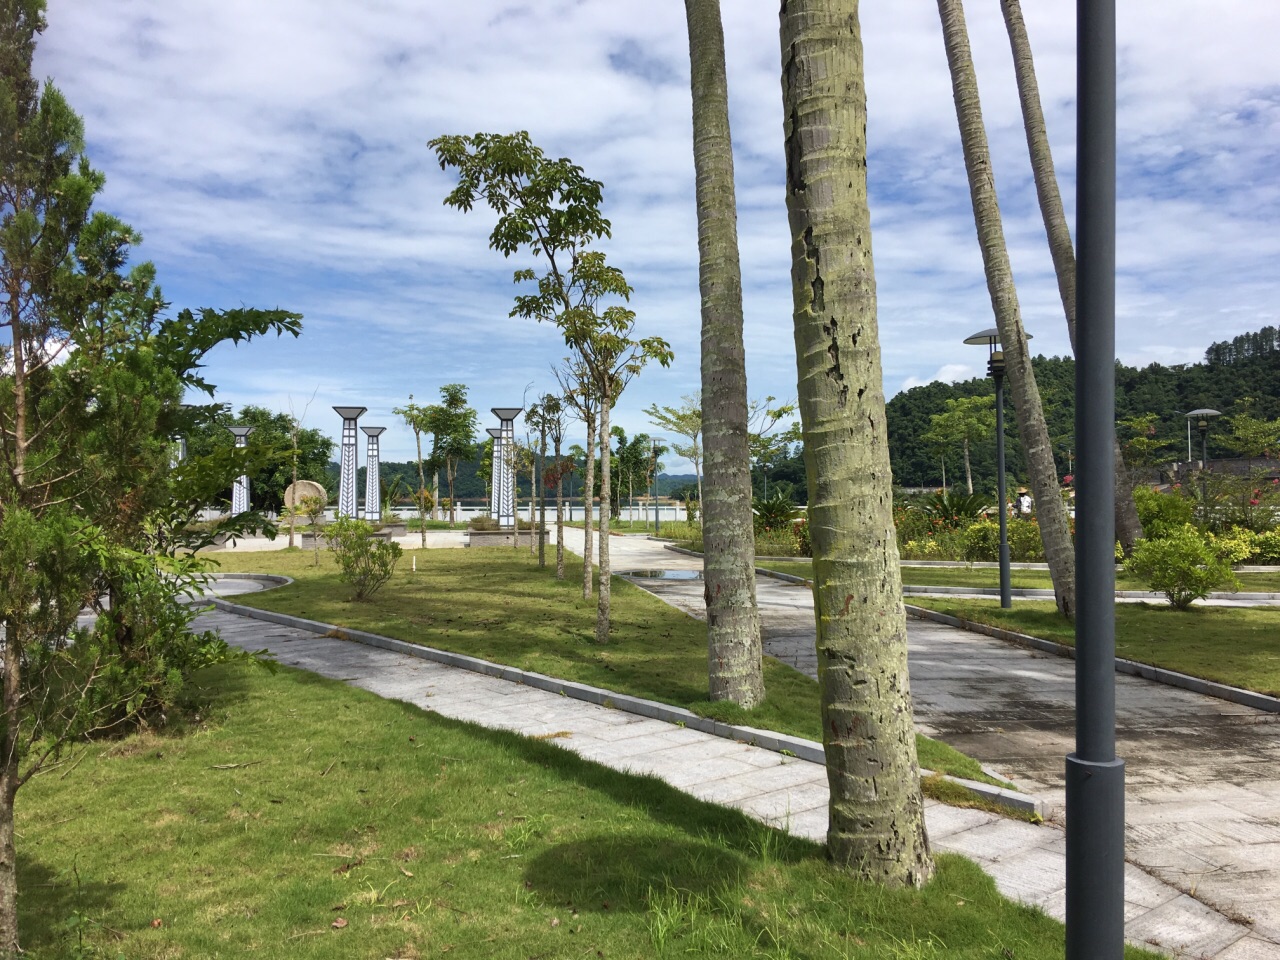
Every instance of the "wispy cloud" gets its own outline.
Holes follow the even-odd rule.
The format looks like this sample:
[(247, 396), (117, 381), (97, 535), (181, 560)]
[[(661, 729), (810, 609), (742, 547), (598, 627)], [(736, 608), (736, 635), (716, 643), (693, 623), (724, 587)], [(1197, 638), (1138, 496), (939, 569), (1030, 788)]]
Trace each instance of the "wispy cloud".
[[(148, 238), (138, 254), (156, 261), (166, 293), (179, 306), (280, 305), (306, 314), (303, 338), (220, 349), (209, 366), (227, 401), (280, 408), (320, 388), (307, 421), (337, 433), (329, 405), (354, 401), (392, 428), (391, 407), (455, 381), (468, 383), (478, 409), (512, 401), (530, 379), (550, 390), (549, 366), (565, 353), (555, 329), (509, 319), (514, 263), (487, 250), (488, 215), (456, 213), (440, 204), (451, 185), (425, 145), (436, 134), (527, 129), (549, 153), (569, 156), (606, 184), (606, 208), (615, 230), (607, 252), (632, 281), (642, 329), (671, 339), (678, 358), (672, 370), (645, 372), (626, 392), (617, 418), (630, 431), (648, 429), (640, 409), (696, 391), (700, 339), (687, 48), (680, 5), (598, 0), (452, 5), (379, 0), (357, 6), (332, 0), (165, 0), (70, 0), (52, 5), (36, 68), (61, 86), (85, 119), (92, 158), (109, 177), (102, 205), (135, 225)], [(1272, 54), (1280, 7), (1244, 0), (1195, 5), (1138, 0), (1120, 6), (1118, 353), (1129, 363), (1193, 361), (1208, 342), (1277, 321), (1280, 239), (1280, 61)], [(930, 5), (864, 4), (871, 196), (887, 392), (934, 379), (978, 375), (983, 359), (959, 340), (992, 322), (973, 226), (937, 16)], [(788, 232), (784, 206), (776, 1), (738, 0), (724, 5), (745, 292), (749, 375), (752, 394), (794, 395)], [(1007, 42), (997, 6), (970, 4), (968, 16), (1010, 249), (1026, 322), (1046, 354), (1069, 350), (1027, 161)], [(1071, 4), (1028, 4), (1027, 18), (1068, 212), (1074, 193), (1074, 24)], [(384, 457), (408, 458), (412, 436), (393, 428), (383, 440)]]

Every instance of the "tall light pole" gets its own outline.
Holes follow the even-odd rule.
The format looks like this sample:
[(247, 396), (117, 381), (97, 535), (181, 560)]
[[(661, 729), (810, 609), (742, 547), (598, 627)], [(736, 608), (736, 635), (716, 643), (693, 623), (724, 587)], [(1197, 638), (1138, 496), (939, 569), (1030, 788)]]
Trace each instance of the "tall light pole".
[(499, 514), (499, 479), (501, 470), (502, 456), (501, 446), (502, 442), (502, 432), (500, 428), (487, 428), (486, 431), (492, 439), (492, 447), (490, 471), (491, 478), (490, 489), (490, 515), (493, 519), (497, 519)]
[[(496, 516), (502, 529), (516, 530), (514, 457), (514, 420), (521, 413), (523, 408), (492, 408), (492, 412), (500, 421), (500, 444), (501, 454), (496, 465), (500, 467), (501, 478), (495, 476)], [(518, 542), (518, 533), (513, 539)], [(495, 444), (495, 451), (499, 448)]]
[[(249, 511), (250, 506), (249, 485), (249, 479), (247, 475), (241, 475), (234, 481), (232, 501), (232, 516)], [(247, 444), (247, 438), (256, 429), (251, 426), (239, 426), (228, 428), (235, 438), (235, 447), (244, 448)]]
[[(1202, 456), (1200, 470), (1202, 507), (1202, 522), (1207, 528), (1208, 522), (1207, 476), (1207, 442), (1208, 420), (1213, 417), (1221, 416), (1221, 412), (1208, 408), (1200, 408), (1186, 413), (1188, 428), (1188, 437), (1190, 438), (1191, 422), (1193, 418), (1197, 419), (1197, 427), (1200, 435), (1202, 447)], [(1189, 453), (1188, 460), (1190, 460), (1190, 439), (1189, 442)]]
[(651, 438), (652, 450), (652, 483), (654, 514), (654, 536), (658, 535), (660, 527), (659, 520), (658, 491), (658, 447), (659, 441), (665, 438), (655, 437)]
[[(988, 375), (994, 380), (995, 391), (997, 461), (997, 492), (999, 525), (1000, 604), (1003, 609), (1011, 608), (1010, 558), (1007, 526), (1008, 516), (1006, 500), (1005, 443), (1003, 386), (1005, 363), (1002, 350), (997, 349), (1000, 345), (999, 329), (992, 327), (965, 338), (964, 343), (971, 345), (986, 345), (989, 349)], [(1029, 341), (1033, 337), (1027, 333), (1026, 337)]]
[(357, 480), (358, 474), (357, 419), (366, 412), (367, 408), (350, 406), (334, 406), (334, 411), (342, 418), (339, 494), (337, 513), (355, 519), (359, 518)]
[(385, 432), (386, 427), (376, 427), (364, 426), (360, 428), (367, 435), (366, 478), (366, 488), (364, 514), (364, 519), (374, 523), (381, 523), (380, 450), (379, 436)]
[(1078, 453), (1076, 551), (1077, 589), (1075, 685), (1075, 751), (1066, 757), (1066, 960), (1122, 960), (1124, 949), (1124, 763), (1115, 752), (1115, 353), (1116, 41), (1115, 0), (1077, 0), (1077, 262), (1076, 441)]

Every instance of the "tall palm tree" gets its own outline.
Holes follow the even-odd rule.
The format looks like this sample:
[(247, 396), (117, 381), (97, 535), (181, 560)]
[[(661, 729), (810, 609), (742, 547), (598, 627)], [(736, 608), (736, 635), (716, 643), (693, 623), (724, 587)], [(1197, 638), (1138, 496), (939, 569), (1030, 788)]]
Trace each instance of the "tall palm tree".
[(906, 622), (894, 524), (866, 180), (866, 97), (857, 0), (787, 0), (781, 11), (781, 36), (787, 204), (792, 242), (793, 321), (798, 370), (798, 395), (808, 479), (818, 660), (824, 746), (830, 790), (828, 845), (833, 860), (871, 881), (894, 885), (923, 885), (934, 872), (924, 821), (908, 679)]
[[(1072, 240), (1059, 190), (1045, 123), (1030, 44), (1019, 0), (1000, 0), (1010, 42), (1025, 131), (1039, 204), (1047, 236), (1073, 352), (1076, 344), (1076, 266)], [(1133, 482), (1117, 439), (1113, 439), (1115, 454), (1115, 532), (1126, 554), (1144, 534), (1133, 494)]]
[(1023, 450), (1058, 609), (1065, 616), (1073, 619), (1076, 603), (1074, 551), (1066, 507), (1060, 491), (1050, 440), (1027, 344), (1003, 230), (974, 69), (961, 0), (938, 0), (967, 174), (988, 289), (1000, 335), (1020, 440)]
[(764, 700), (761, 639), (755, 587), (755, 550), (752, 506), (741, 279), (736, 226), (736, 208), (723, 33), (719, 0), (685, 0), (690, 52), (702, 323), (701, 362), (704, 477), (703, 523), (705, 599), (708, 629), (709, 690), (711, 700), (729, 700), (749, 709)]

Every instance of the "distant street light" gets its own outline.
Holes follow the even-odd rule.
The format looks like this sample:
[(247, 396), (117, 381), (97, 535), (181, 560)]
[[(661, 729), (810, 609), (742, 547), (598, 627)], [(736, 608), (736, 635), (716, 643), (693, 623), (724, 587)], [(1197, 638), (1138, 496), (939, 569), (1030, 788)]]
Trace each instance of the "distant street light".
[(1207, 454), (1207, 440), (1208, 420), (1213, 417), (1221, 416), (1221, 412), (1207, 408), (1200, 408), (1186, 413), (1189, 431), (1192, 418), (1196, 418), (1202, 444), (1201, 475), (1202, 521), (1207, 527), (1208, 521), (1207, 476), (1208, 467)]
[[(966, 338), (963, 343), (971, 345), (986, 345), (989, 349), (988, 375), (994, 379), (995, 389), (997, 459), (997, 491), (999, 527), (1000, 602), (1003, 609), (1011, 608), (1010, 558), (1008, 540), (1006, 494), (1004, 424), (1003, 379), (1005, 372), (1005, 364), (1002, 350), (996, 348), (1000, 345), (999, 328), (989, 328)], [(1027, 333), (1026, 338), (1031, 339), (1031, 335)]]
[(651, 438), (652, 450), (652, 486), (654, 513), (654, 535), (657, 536), (659, 532), (658, 479), (658, 447), (659, 441), (665, 439), (658, 437)]

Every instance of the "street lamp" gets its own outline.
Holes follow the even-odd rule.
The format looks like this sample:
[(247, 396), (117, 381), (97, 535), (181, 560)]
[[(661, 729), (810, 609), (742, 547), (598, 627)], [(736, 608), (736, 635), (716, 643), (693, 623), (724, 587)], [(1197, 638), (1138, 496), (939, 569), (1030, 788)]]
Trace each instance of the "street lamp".
[(1208, 521), (1207, 479), (1207, 440), (1208, 420), (1213, 417), (1221, 416), (1221, 412), (1208, 408), (1200, 408), (1186, 413), (1189, 432), (1192, 418), (1196, 418), (1198, 422), (1197, 426), (1202, 443), (1201, 475), (1202, 521), (1207, 527)]
[[(999, 328), (989, 328), (966, 338), (963, 343), (971, 345), (986, 345), (989, 349), (988, 375), (994, 379), (995, 389), (997, 458), (997, 490), (999, 526), (1000, 603), (1002, 608), (1011, 608), (1010, 558), (1008, 542), (1006, 496), (1003, 383), (1005, 364), (1002, 350), (998, 349), (1000, 342)], [(1031, 334), (1026, 334), (1026, 339), (1032, 339)]]
[(658, 437), (651, 438), (652, 464), (652, 488), (654, 512), (654, 536), (659, 535), (658, 481), (658, 447), (659, 441), (665, 439)]

